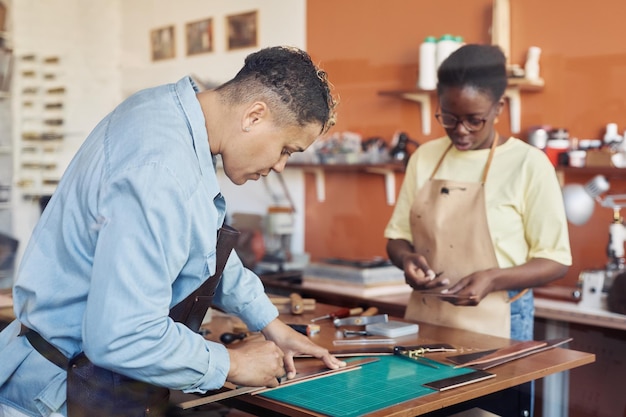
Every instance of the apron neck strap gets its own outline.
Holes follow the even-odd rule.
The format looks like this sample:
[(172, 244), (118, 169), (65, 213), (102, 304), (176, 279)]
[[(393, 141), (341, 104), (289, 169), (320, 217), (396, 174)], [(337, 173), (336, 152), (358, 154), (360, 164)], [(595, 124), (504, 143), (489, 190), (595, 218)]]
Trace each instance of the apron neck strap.
[[(499, 138), (499, 134), (495, 131), (493, 141), (490, 150), (489, 154), (481, 180), (481, 185), (484, 185), (486, 181), (487, 175), (495, 153), (495, 150), (498, 145)], [(440, 167), (442, 163), (444, 158), (451, 148), (452, 148), (453, 144), (452, 141), (442, 155), (435, 167), (429, 179), (432, 180)]]
[(481, 185), (484, 185), (486, 181), (487, 175), (492, 162), (496, 147), (498, 146), (499, 138), (499, 134), (496, 132), (494, 132), (494, 137), (491, 148), (489, 154), (487, 162), (484, 169), (483, 174), (481, 181)]

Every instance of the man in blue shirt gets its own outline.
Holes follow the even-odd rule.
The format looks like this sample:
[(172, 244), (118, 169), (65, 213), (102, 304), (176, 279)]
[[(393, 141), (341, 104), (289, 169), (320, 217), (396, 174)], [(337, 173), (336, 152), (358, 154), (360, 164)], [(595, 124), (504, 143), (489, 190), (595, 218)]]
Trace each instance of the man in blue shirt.
[(277, 311), (265, 294), (259, 278), (244, 267), (234, 252), (229, 257), (213, 301), (215, 306), (242, 319), (252, 331), (262, 331), (266, 340), (231, 349), (209, 341), (168, 316), (168, 312), (216, 271), (216, 233), (223, 224), (226, 206), (216, 178), (215, 156), (220, 154), (226, 176), (237, 185), (283, 169), (290, 154), (302, 151), (334, 124), (335, 105), (325, 73), (315, 66), (305, 52), (294, 48), (276, 47), (263, 49), (247, 57), (244, 66), (233, 79), (215, 89), (199, 92), (187, 76), (174, 84), (143, 90), (129, 97), (98, 124), (74, 157), (35, 229), (23, 257), (14, 288), (15, 320), (0, 335), (0, 415), (48, 416), (52, 413), (66, 414), (66, 371), (33, 349), (23, 330), (35, 332), (68, 359), (83, 352), (94, 365), (142, 382), (187, 392), (203, 392), (221, 387), (225, 381), (248, 386), (277, 386), (277, 377), (295, 375), (294, 354), (312, 354), (332, 369), (345, 364), (277, 319)]

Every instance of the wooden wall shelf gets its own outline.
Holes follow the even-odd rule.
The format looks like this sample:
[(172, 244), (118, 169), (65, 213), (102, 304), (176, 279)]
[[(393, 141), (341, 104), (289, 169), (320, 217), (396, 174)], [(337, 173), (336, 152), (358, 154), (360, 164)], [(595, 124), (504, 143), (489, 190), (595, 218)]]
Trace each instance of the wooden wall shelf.
[(290, 163), (285, 167), (302, 169), (305, 173), (309, 173), (315, 175), (317, 198), (319, 202), (325, 201), (325, 172), (354, 172), (379, 175), (383, 175), (385, 182), (385, 192), (388, 205), (393, 206), (395, 203), (395, 191), (396, 189), (395, 174), (399, 172), (404, 172), (405, 168), (404, 164), (400, 163), (370, 164), (308, 164)]
[(557, 172), (561, 172), (565, 175), (582, 175), (589, 176), (602, 175), (610, 179), (612, 178), (617, 179), (626, 179), (626, 168), (606, 167), (577, 167), (561, 166), (556, 168)]
[[(521, 129), (521, 92), (538, 92), (544, 88), (544, 79), (531, 80), (520, 78), (510, 78), (504, 95), (509, 101), (511, 128), (511, 133), (519, 133)], [(422, 133), (428, 136), (431, 132), (431, 97), (436, 95), (436, 90), (430, 90), (413, 89), (409, 90), (397, 90), (379, 91), (379, 95), (399, 98), (415, 102), (419, 104), (421, 109), (421, 115)]]

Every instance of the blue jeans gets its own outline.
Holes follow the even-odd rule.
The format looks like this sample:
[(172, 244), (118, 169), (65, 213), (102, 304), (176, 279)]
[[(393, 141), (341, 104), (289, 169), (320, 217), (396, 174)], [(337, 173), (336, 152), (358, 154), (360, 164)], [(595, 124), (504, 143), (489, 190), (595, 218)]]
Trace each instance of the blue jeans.
[[(444, 417), (448, 415), (478, 407), (504, 417), (524, 417), (527, 410), (528, 416), (532, 417), (534, 406), (534, 381), (510, 388), (470, 401), (426, 414), (425, 417)], [(519, 299), (511, 303), (511, 329), (510, 338), (519, 341), (533, 340), (534, 318), (534, 298), (531, 290)], [(509, 298), (515, 297), (520, 291), (508, 291)]]
[[(515, 340), (524, 341), (533, 340), (534, 316), (534, 299), (532, 289), (519, 299), (511, 303), (511, 327), (510, 338)], [(515, 297), (520, 291), (512, 290), (508, 292), (509, 298)]]
[[(519, 299), (511, 303), (511, 329), (510, 338), (516, 340), (524, 341), (533, 340), (534, 326), (534, 297), (531, 289)], [(533, 380), (518, 387), (522, 401), (527, 403), (530, 415), (532, 417), (534, 408), (534, 395), (535, 385)], [(513, 297), (520, 292), (512, 290), (508, 292), (509, 298)]]

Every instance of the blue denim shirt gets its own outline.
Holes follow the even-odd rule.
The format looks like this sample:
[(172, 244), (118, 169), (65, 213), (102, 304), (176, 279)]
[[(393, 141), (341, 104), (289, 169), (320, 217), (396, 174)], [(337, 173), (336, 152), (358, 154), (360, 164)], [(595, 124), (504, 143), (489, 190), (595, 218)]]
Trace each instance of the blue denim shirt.
[[(190, 392), (201, 392), (222, 387), (230, 366), (228, 353), (222, 345), (210, 342), (168, 318), (169, 309), (182, 300), (214, 272), (217, 231), (225, 217), (225, 202), (220, 192), (203, 116), (192, 81), (186, 77), (176, 83), (141, 91), (126, 100), (97, 125), (74, 157), (36, 227), (24, 254), (14, 289), (15, 311), (19, 321), (37, 331), (70, 358), (83, 350), (96, 365), (154, 384)], [(24, 337), (16, 337), (20, 326), (16, 320), (0, 334), (0, 401), (34, 416), (65, 409), (65, 373), (34, 351)], [(267, 297), (259, 278), (244, 267), (234, 252), (229, 259), (214, 301), (217, 306), (242, 318), (252, 331), (262, 329), (277, 316), (277, 311)]]

